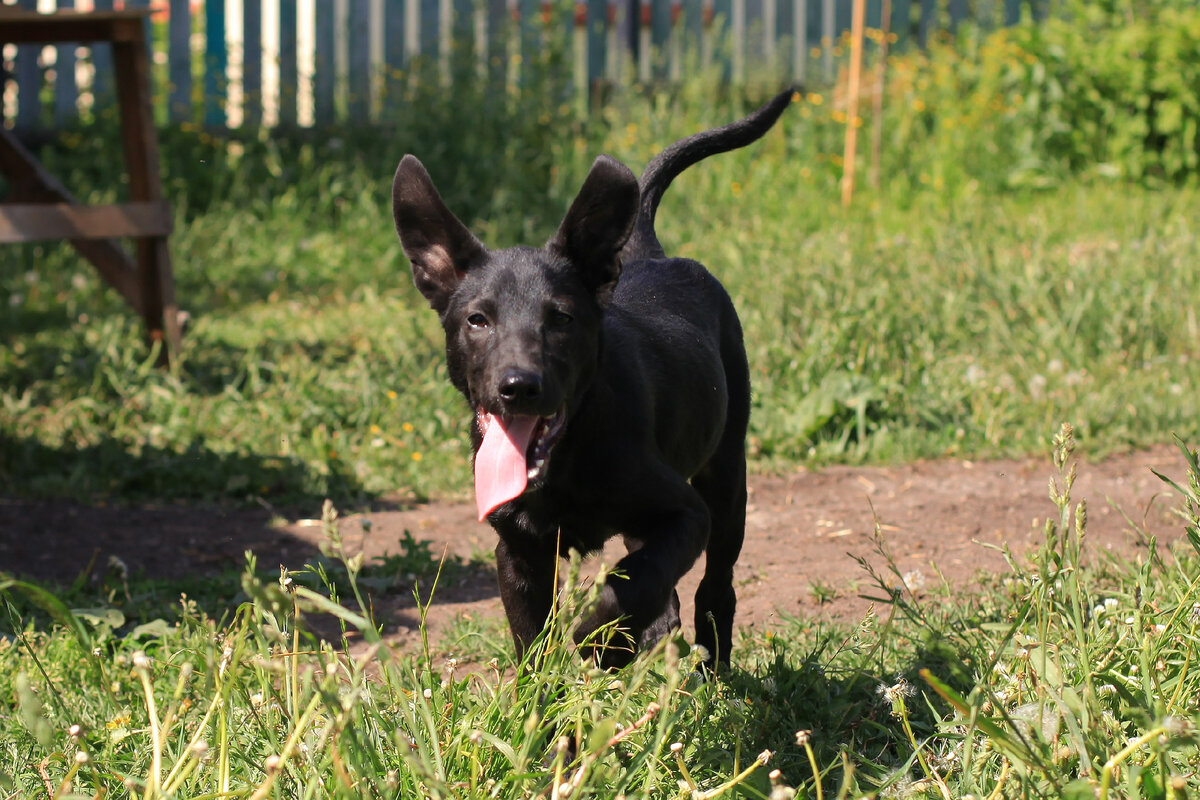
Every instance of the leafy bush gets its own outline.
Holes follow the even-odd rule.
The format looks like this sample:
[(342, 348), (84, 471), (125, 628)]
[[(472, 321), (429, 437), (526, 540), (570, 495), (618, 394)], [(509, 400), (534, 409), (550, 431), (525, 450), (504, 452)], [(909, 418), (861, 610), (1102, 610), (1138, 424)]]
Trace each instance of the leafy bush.
[(935, 174), (943, 180), (976, 179), (997, 186), (1042, 186), (1075, 171), (1138, 179), (1180, 180), (1196, 174), (1200, 153), (1200, 7), (1163, 0), (1149, 0), (1135, 9), (1109, 4), (1074, 3), (1067, 14), (1035, 24), (1026, 23), (984, 35), (968, 30), (954, 40), (943, 38), (932, 43), (926, 52), (904, 54), (892, 59), (887, 124), (894, 166), (917, 176)]

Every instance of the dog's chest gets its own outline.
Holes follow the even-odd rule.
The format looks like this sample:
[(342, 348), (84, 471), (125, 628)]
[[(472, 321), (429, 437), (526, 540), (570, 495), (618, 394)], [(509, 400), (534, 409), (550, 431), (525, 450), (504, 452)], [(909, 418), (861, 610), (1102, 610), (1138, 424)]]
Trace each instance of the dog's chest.
[(506, 521), (497, 528), (519, 536), (530, 542), (540, 542), (539, 546), (554, 548), (556, 543), (560, 554), (565, 557), (573, 549), (585, 555), (601, 550), (606, 541), (618, 533), (616, 527), (601, 520), (606, 516), (595, 509), (582, 507), (575, 503), (565, 502), (553, 492), (542, 491), (531, 497), (523, 497), (509, 504), (509, 513), (504, 514)]
[(618, 533), (613, 529), (588, 520), (569, 519), (562, 522), (559, 528), (561, 542), (560, 551), (563, 555), (567, 555), (572, 548), (584, 555), (599, 551), (607, 540)]

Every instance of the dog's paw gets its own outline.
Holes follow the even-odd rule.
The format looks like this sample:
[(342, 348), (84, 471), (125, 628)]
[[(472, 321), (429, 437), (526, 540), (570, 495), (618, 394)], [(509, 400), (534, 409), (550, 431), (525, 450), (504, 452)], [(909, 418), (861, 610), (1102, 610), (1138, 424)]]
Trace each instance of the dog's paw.
[(602, 591), (592, 614), (581, 623), (574, 633), (574, 640), (581, 654), (593, 661), (599, 666), (606, 669), (621, 667), (629, 663), (637, 653), (640, 631), (634, 630), (627, 619), (623, 617), (619, 601), (611, 586), (606, 586)]

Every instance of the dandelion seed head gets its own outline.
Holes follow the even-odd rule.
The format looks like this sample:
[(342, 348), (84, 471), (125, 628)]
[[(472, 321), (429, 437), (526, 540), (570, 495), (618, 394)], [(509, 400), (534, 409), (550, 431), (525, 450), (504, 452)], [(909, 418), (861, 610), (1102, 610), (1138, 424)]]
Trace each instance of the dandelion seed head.
[(1168, 736), (1175, 737), (1181, 737), (1190, 735), (1192, 728), (1190, 721), (1186, 718), (1171, 715), (1165, 718), (1162, 723), (1163, 730)]
[(110, 554), (107, 562), (109, 570), (113, 572), (117, 577), (123, 580), (128, 577), (128, 566), (122, 559), (115, 555)]

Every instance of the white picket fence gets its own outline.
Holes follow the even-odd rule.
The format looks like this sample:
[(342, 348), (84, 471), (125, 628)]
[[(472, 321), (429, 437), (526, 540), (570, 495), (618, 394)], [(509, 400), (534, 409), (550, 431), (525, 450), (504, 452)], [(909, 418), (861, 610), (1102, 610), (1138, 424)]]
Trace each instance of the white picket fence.
[[(592, 87), (607, 82), (653, 83), (679, 80), (689, 67), (713, 68), (727, 80), (739, 84), (763, 69), (803, 84), (833, 80), (840, 37), (850, 24), (850, 0), (152, 0), (0, 0), (29, 9), (151, 7), (156, 11), (152, 34), (158, 116), (162, 122), (195, 123), (214, 128), (304, 127), (341, 121), (364, 122), (381, 117), (417, 59), (425, 61), (449, 88), (456, 45), (468, 48), (477, 68), (468, 79), (494, 79), (519, 88), (523, 57), (556, 36), (567, 50), (577, 97), (585, 103)], [(110, 103), (112, 90), (107, 46), (3, 46), (3, 67), (15, 80), (5, 81), (2, 110), (5, 124), (23, 131), (59, 127)], [(933, 29), (953, 28), (967, 19), (989, 26), (1017, 22), (1025, 0), (890, 0), (890, 27), (900, 41), (921, 45)], [(868, 0), (866, 26), (880, 28), (883, 0)]]

